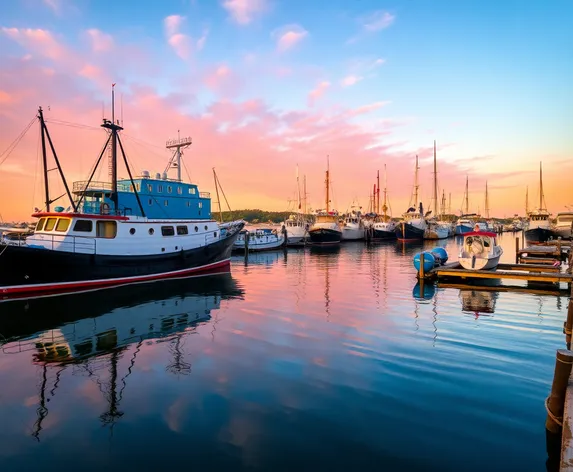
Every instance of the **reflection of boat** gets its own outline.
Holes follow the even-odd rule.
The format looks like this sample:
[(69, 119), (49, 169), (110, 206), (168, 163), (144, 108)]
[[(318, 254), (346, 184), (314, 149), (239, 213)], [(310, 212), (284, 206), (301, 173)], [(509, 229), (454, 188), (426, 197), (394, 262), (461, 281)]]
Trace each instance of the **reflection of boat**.
[[(196, 278), (183, 278), (107, 289), (103, 297), (101, 290), (59, 296), (5, 301), (2, 305), (3, 315), (0, 319), (0, 331), (5, 339), (0, 342), (7, 351), (10, 342), (32, 337), (40, 331), (53, 330), (60, 332), (61, 342), (70, 346), (63, 350), (65, 358), (98, 354), (98, 348), (107, 345), (105, 340), (114, 339), (114, 347), (126, 345), (141, 339), (155, 338), (184, 329), (187, 324), (206, 318), (209, 310), (218, 308), (221, 299), (240, 297), (242, 293), (228, 271), (222, 274)], [(89, 338), (93, 340), (89, 351), (84, 343)], [(51, 333), (46, 332), (39, 336), (45, 340)], [(47, 355), (48, 346), (41, 350)], [(98, 345), (98, 338), (103, 339)]]
[(264, 228), (258, 228), (253, 231), (242, 230), (233, 245), (233, 250), (237, 250), (239, 251), (244, 250), (246, 239), (248, 244), (248, 251), (260, 251), (273, 250), (285, 245), (285, 239), (284, 232), (278, 233), (276, 229)]
[(503, 253), (502, 247), (497, 244), (497, 233), (478, 231), (473, 232), (464, 234), (464, 242), (459, 257), (459, 261), (463, 268), (471, 270), (487, 270), (496, 268)]
[(485, 291), (469, 289), (468, 290), (460, 289), (459, 297), (462, 303), (462, 311), (469, 312), (476, 314), (481, 313), (493, 314), (495, 310), (495, 306), (499, 293), (494, 291)]

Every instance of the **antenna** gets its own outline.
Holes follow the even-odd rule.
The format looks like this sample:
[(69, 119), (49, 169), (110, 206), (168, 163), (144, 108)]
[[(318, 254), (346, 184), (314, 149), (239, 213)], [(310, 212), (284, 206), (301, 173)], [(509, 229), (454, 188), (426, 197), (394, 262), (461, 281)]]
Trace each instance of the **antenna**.
[(180, 138), (180, 130), (178, 130), (178, 138), (176, 139), (168, 140), (166, 143), (166, 149), (176, 149), (168, 164), (165, 170), (166, 173), (169, 169), (173, 167), (177, 168), (177, 180), (181, 183), (181, 157), (183, 153), (182, 150), (188, 147), (192, 144), (192, 138), (188, 137)]
[(123, 128), (123, 92), (120, 96), (120, 117), (121, 125)]

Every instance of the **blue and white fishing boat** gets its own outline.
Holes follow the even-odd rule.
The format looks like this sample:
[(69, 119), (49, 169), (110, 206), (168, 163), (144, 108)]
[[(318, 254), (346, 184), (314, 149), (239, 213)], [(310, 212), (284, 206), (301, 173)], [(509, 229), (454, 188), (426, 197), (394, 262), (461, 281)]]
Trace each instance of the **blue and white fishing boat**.
[[(83, 182), (75, 182), (70, 190), (55, 150), (40, 107), (38, 115), (41, 129), (45, 195), (45, 208), (31, 215), (38, 219), (34, 233), (19, 245), (0, 245), (0, 296), (23, 294), (72, 291), (205, 273), (229, 264), (233, 244), (244, 225), (243, 221), (229, 223), (222, 227), (211, 217), (211, 199), (209, 193), (200, 192), (197, 185), (181, 181), (181, 149), (191, 145), (190, 137), (168, 142), (166, 147), (176, 150), (165, 172), (152, 178), (146, 170), (138, 178), (133, 178), (119, 135), (122, 128), (114, 119), (112, 90), (112, 120), (104, 120), (101, 126), (107, 130), (108, 138), (88, 180)], [(69, 208), (57, 207), (52, 212), (48, 180), (46, 141), (48, 142), (61, 177), (70, 203)], [(110, 168), (111, 182), (96, 182), (92, 179), (108, 147), (111, 152)], [(129, 179), (117, 180), (117, 149), (119, 145)], [(171, 167), (178, 168), (178, 176), (174, 179), (167, 178), (167, 170)]]

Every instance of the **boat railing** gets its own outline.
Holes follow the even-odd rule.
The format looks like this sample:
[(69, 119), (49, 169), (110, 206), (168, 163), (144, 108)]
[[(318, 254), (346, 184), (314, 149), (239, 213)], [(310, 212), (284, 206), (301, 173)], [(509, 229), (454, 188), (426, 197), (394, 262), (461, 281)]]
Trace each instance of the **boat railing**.
[(63, 235), (51, 234), (44, 234), (40, 233), (35, 235), (31, 240), (25, 241), (26, 240), (18, 241), (19, 245), (25, 245), (29, 247), (42, 246), (47, 249), (76, 253), (87, 254), (97, 254), (97, 243), (95, 238), (82, 236)]
[[(112, 191), (113, 189), (111, 183), (107, 182), (96, 181), (92, 182), (86, 181), (77, 181), (73, 183), (73, 193), (80, 193), (88, 191)], [(133, 190), (130, 185), (118, 182), (117, 187), (118, 191), (128, 192)]]

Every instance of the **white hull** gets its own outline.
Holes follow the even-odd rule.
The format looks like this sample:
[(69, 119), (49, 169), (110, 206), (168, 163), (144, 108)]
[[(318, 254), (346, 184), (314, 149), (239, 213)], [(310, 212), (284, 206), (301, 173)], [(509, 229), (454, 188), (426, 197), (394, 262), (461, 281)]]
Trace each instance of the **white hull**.
[(435, 224), (430, 224), (425, 231), (424, 235), (424, 239), (431, 240), (435, 240), (444, 239), (448, 238), (449, 234), (449, 230), (447, 227)]
[(560, 227), (556, 226), (553, 230), (557, 237), (561, 237), (563, 239), (572, 239), (573, 237), (573, 229), (571, 226), (567, 227)]
[(471, 256), (465, 257), (460, 257), (459, 261), (463, 268), (470, 270), (489, 270), (494, 269), (498, 266), (501, 255), (501, 253), (496, 256), (489, 258)]
[[(267, 234), (260, 235), (252, 233), (248, 235), (248, 251), (260, 251), (277, 249), (284, 245), (285, 240), (283, 235)], [(245, 246), (245, 233), (241, 233), (235, 242), (233, 248), (237, 250), (244, 250)]]
[(365, 236), (365, 232), (364, 228), (360, 228), (344, 227), (342, 231), (342, 240), (363, 240)]

